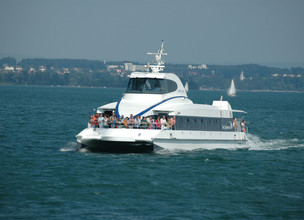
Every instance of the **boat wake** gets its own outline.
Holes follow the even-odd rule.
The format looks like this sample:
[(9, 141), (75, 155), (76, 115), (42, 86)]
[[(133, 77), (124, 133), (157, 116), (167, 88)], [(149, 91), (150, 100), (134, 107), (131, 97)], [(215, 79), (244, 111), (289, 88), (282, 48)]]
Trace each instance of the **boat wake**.
[(209, 145), (199, 146), (190, 146), (192, 147), (186, 146), (188, 147), (179, 146), (175, 148), (167, 148), (159, 149), (155, 150), (155, 153), (160, 154), (176, 154), (184, 152), (191, 152), (207, 150), (216, 150), (220, 149), (227, 150), (233, 150), (244, 149), (249, 150), (249, 149), (248, 145), (243, 144), (233, 145), (214, 144), (213, 144)]
[(215, 144), (203, 146), (193, 146), (189, 147), (189, 146), (174, 148), (169, 148), (159, 149), (155, 151), (158, 154), (177, 154), (183, 152), (191, 151), (212, 150), (222, 149), (229, 150), (240, 150), (242, 149), (247, 150), (264, 151), (283, 150), (291, 148), (303, 148), (304, 146), (304, 140), (294, 139), (283, 139), (265, 140), (261, 140), (258, 136), (250, 134), (248, 134), (248, 141), (246, 144), (228, 145)]
[[(257, 136), (252, 134), (248, 134), (248, 144), (226, 145), (216, 144), (201, 146), (187, 146), (183, 147), (179, 146), (175, 148), (174, 147), (170, 148), (158, 148), (154, 150), (154, 153), (159, 154), (176, 154), (184, 152), (194, 151), (209, 150), (226, 149), (224, 150), (240, 150), (242, 149), (247, 150), (264, 151), (283, 150), (291, 148), (304, 148), (304, 140), (294, 139), (285, 139), (263, 140)], [(76, 142), (68, 142), (64, 147), (60, 148), (60, 152), (74, 152), (78, 151), (84, 153), (89, 151), (85, 148), (78, 150)]]
[(300, 140), (295, 138), (293, 139), (279, 139), (261, 140), (258, 136), (250, 134), (248, 136), (248, 144), (249, 150), (256, 150), (260, 151), (265, 150), (283, 150), (291, 148), (303, 148), (304, 146), (304, 140)]
[(60, 150), (58, 151), (64, 152), (77, 151), (77, 143), (75, 142), (68, 142), (64, 147), (60, 148)]

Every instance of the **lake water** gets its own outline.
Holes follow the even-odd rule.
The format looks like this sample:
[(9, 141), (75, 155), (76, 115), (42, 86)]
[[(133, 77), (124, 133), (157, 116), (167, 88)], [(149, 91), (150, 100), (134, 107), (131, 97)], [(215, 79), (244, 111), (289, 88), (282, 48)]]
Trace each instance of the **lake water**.
[[(90, 114), (99, 106), (119, 99), (124, 90), (120, 89), (44, 87), (18, 86), (0, 86), (0, 219), (304, 219), (304, 93), (239, 92), (235, 98), (223, 98), (229, 101), (234, 109), (240, 109), (249, 113), (245, 117), (249, 130), (249, 148), (204, 150), (180, 151), (161, 150), (150, 154), (107, 154), (83, 152), (76, 151), (75, 135), (87, 126)], [(225, 92), (190, 91), (188, 95), (196, 103), (211, 104), (213, 99), (218, 99)]]

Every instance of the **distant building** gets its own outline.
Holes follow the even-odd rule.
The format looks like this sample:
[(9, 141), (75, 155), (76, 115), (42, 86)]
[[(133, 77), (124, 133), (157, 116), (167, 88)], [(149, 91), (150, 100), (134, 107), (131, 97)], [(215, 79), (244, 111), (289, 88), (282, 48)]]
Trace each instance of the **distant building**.
[(124, 63), (124, 69), (127, 71), (133, 71), (131, 72), (136, 71), (146, 71), (146, 67), (147, 69), (146, 65), (134, 65), (131, 63)]
[(194, 76), (198, 75), (198, 72), (196, 71), (189, 71), (188, 74), (189, 76), (193, 75)]
[(69, 68), (62, 68), (63, 72), (63, 74), (65, 74), (70, 73)]
[(109, 71), (113, 69), (117, 69), (118, 67), (118, 65), (107, 65), (107, 70)]
[(80, 72), (81, 71), (80, 68), (75, 67), (72, 69), (76, 72)]
[(15, 70), (19, 73), (22, 72), (23, 68), (19, 66), (16, 66)]
[(4, 70), (7, 71), (13, 71), (16, 69), (12, 66), (8, 66), (7, 64), (2, 65), (4, 66)]
[(30, 68), (28, 72), (29, 73), (36, 73), (36, 72), (35, 68), (31, 67)]
[(135, 71), (146, 71), (146, 65), (135, 65)]
[(124, 63), (124, 69), (127, 71), (135, 71), (133, 68), (133, 64), (131, 63)]
[(42, 65), (40, 66), (39, 67), (39, 71), (41, 72), (45, 72), (46, 71), (46, 67)]
[(189, 66), (188, 64), (188, 69), (208, 69), (207, 65), (205, 64), (203, 64), (196, 66), (190, 64)]
[(207, 65), (205, 64), (201, 64), (203, 65), (198, 66), (198, 69), (208, 69)]

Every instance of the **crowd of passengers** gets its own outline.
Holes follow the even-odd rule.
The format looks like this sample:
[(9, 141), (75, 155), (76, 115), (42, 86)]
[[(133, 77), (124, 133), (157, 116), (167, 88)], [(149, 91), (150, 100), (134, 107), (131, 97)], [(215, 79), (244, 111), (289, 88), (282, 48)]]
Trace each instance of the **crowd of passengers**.
[(155, 119), (151, 116), (148, 117), (134, 116), (131, 113), (130, 117), (125, 117), (122, 115), (121, 117), (117, 117), (114, 112), (113, 112), (111, 116), (107, 115), (108, 114), (96, 113), (95, 115), (91, 115), (90, 124), (91, 128), (125, 128), (146, 129), (161, 129), (165, 130), (174, 129), (175, 127), (175, 116), (173, 116), (168, 118), (167, 119), (165, 115), (161, 117), (159, 116)]

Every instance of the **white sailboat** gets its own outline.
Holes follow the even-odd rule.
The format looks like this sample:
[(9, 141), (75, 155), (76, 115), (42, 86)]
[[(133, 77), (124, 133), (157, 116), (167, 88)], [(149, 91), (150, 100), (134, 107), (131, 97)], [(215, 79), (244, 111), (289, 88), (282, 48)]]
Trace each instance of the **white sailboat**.
[(231, 97), (236, 96), (236, 89), (234, 84), (234, 80), (232, 78), (230, 86), (227, 91), (227, 95), (229, 96), (233, 96)]
[(186, 92), (190, 91), (189, 90), (189, 87), (188, 82), (186, 82), (184, 87)]

